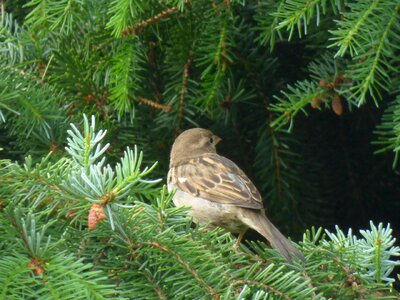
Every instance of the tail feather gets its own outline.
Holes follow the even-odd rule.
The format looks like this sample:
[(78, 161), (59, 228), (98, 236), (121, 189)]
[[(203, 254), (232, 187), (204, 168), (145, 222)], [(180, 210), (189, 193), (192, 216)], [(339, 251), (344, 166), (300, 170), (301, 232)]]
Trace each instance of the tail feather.
[(292, 243), (272, 224), (265, 215), (257, 211), (247, 209), (243, 215), (242, 221), (248, 226), (254, 230), (255, 230), (265, 237), (271, 244), (275, 248), (285, 257), (288, 262), (292, 262), (293, 255), (305, 262), (305, 259), (302, 253), (294, 247)]

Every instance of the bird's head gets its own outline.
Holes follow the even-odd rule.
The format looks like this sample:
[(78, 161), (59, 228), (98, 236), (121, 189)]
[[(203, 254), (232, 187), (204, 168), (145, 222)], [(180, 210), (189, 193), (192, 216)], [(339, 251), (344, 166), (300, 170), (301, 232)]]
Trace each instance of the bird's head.
[(221, 138), (215, 135), (210, 131), (206, 129), (200, 128), (194, 128), (185, 131), (178, 136), (175, 141), (172, 147), (170, 158), (170, 165), (176, 165), (190, 158), (199, 156), (208, 153), (216, 153), (216, 144), (220, 142)]

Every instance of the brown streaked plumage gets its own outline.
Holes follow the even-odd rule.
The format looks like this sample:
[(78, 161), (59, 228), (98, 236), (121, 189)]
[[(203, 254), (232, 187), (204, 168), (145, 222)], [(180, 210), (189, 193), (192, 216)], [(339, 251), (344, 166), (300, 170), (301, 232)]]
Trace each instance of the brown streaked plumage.
[(239, 241), (249, 226), (261, 234), (291, 263), (293, 254), (304, 261), (303, 255), (280, 232), (268, 219), (265, 215), (261, 196), (252, 182), (238, 166), (230, 160), (217, 154), (215, 146), (221, 139), (208, 130), (200, 128), (193, 128), (185, 131), (177, 137), (172, 147), (170, 158), (170, 169), (168, 175), (168, 187), (170, 191), (176, 189), (173, 199), (176, 206), (191, 206), (190, 212), (195, 223), (206, 224), (223, 227), (232, 232), (240, 232)]

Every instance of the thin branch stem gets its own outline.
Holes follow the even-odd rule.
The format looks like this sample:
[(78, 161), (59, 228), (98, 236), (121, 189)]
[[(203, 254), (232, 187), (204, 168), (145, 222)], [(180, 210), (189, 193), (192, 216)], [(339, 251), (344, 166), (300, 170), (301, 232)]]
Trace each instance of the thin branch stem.
[[(147, 19), (142, 21), (135, 26), (134, 27), (130, 26), (126, 28), (122, 31), (122, 35), (124, 36), (131, 35), (129, 36), (134, 36), (138, 34), (138, 32), (142, 30), (143, 28), (153, 24), (157, 23), (161, 20), (168, 17), (179, 10), (179, 6), (174, 6), (155, 15)], [(189, 0), (185, 0), (185, 4), (189, 4)]]

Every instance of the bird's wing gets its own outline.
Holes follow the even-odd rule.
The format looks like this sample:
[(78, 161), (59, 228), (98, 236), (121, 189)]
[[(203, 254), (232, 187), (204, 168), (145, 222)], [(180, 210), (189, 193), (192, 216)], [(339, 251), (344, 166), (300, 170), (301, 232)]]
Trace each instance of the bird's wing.
[(225, 204), (255, 209), (263, 209), (262, 199), (259, 192), (251, 181), (238, 166), (230, 160), (217, 154), (212, 153), (191, 159), (184, 163), (174, 167), (170, 175), (169, 181), (174, 184), (180, 189), (195, 196), (215, 202)]

